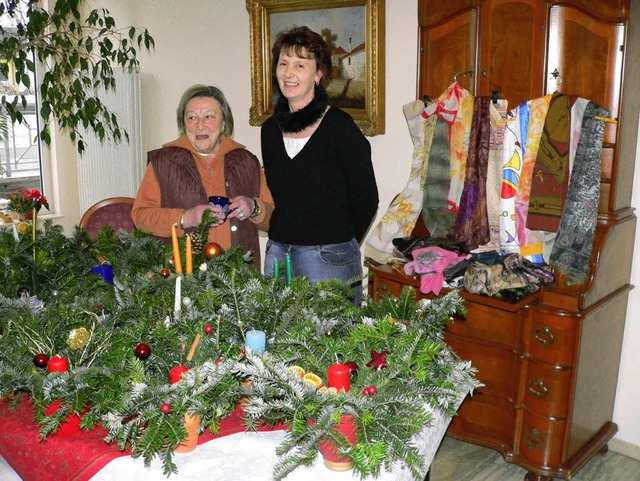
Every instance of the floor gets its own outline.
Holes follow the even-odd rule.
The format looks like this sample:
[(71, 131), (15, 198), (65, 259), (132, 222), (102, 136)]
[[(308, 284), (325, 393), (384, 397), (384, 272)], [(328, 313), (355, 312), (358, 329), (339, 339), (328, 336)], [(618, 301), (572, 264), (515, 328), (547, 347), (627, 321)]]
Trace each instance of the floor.
[[(505, 462), (500, 454), (493, 450), (445, 437), (432, 465), (430, 481), (523, 481), (527, 471), (519, 466)], [(603, 455), (595, 457), (574, 476), (570, 481), (640, 481), (640, 461), (611, 451)]]

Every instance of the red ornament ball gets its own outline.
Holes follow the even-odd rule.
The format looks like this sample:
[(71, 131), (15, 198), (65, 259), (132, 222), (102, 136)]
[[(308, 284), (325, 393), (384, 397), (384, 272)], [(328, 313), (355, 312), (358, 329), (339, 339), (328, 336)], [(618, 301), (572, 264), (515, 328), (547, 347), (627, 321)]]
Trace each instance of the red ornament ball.
[(354, 361), (349, 361), (345, 363), (345, 366), (347, 366), (351, 375), (353, 375), (357, 374), (358, 368), (358, 364)]
[(222, 253), (222, 249), (220, 245), (215, 242), (209, 242), (204, 246), (202, 251), (205, 259), (210, 260), (218, 256)]
[(160, 273), (160, 276), (164, 278), (168, 278), (169, 277), (171, 272), (170, 271), (168, 268), (162, 268), (159, 273)]
[(142, 360), (146, 359), (150, 356), (151, 352), (150, 346), (144, 343), (140, 343), (135, 346), (134, 351), (135, 356)]
[(161, 409), (162, 413), (167, 414), (171, 412), (171, 405), (167, 403), (163, 403), (161, 406)]
[(222, 359), (218, 358), (215, 360), (215, 364), (219, 364), (222, 363)]
[(204, 332), (207, 334), (212, 334), (213, 330), (213, 326), (210, 324), (206, 324), (204, 328)]
[(47, 367), (47, 364), (49, 360), (49, 356), (45, 354), (41, 353), (34, 356), (33, 362), (36, 367), (43, 368)]
[(376, 394), (377, 393), (377, 389), (375, 386), (371, 385), (372, 386), (365, 387), (362, 392), (366, 396), (372, 396)]

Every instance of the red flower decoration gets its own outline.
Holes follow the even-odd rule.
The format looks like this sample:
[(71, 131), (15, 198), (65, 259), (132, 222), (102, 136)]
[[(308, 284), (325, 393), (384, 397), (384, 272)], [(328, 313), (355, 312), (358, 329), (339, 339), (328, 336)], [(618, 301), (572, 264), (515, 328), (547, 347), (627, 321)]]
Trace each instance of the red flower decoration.
[(366, 365), (368, 367), (375, 367), (376, 371), (388, 366), (387, 365), (386, 360), (387, 350), (380, 353), (374, 350), (371, 350), (371, 354), (372, 358)]
[(48, 209), (49, 207), (46, 197), (38, 190), (34, 190), (24, 189), (24, 190), (11, 196), (8, 206), (9, 210), (16, 212), (23, 218), (30, 219), (32, 215), (33, 210), (39, 211), (42, 206)]

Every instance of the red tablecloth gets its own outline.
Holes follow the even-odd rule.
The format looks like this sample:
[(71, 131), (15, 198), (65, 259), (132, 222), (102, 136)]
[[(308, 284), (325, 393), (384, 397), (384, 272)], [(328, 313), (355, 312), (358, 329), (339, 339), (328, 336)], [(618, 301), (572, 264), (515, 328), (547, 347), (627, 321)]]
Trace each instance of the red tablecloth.
[[(119, 450), (116, 444), (108, 444), (103, 441), (107, 431), (99, 427), (90, 431), (81, 431), (69, 434), (57, 434), (50, 436), (44, 441), (39, 441), (39, 425), (35, 422), (33, 405), (27, 400), (21, 402), (15, 411), (9, 410), (8, 401), (2, 400), (0, 404), (0, 454), (24, 481), (87, 481), (113, 459), (131, 454)], [(219, 433), (213, 436), (207, 429), (199, 438), (198, 445), (215, 438), (245, 431), (242, 421), (242, 411), (239, 407), (221, 422)]]

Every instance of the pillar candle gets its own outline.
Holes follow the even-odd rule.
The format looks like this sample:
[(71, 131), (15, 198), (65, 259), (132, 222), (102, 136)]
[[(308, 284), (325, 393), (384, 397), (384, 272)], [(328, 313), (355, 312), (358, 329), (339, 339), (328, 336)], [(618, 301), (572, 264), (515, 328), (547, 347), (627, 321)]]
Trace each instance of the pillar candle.
[(192, 250), (192, 243), (191, 236), (187, 234), (186, 238), (186, 242), (185, 267), (185, 273), (188, 274), (192, 274), (193, 267)]
[(49, 359), (47, 365), (49, 373), (54, 372), (64, 372), (68, 371), (68, 362), (66, 358), (56, 355)]
[(350, 371), (347, 365), (339, 364), (335, 364), (330, 366), (327, 371), (328, 373), (327, 380), (328, 378), (328, 387), (335, 387), (338, 391), (343, 390), (347, 393), (350, 389)]
[(273, 271), (273, 277), (276, 279), (278, 279), (280, 274), (280, 264), (278, 260), (274, 260)]
[(246, 332), (246, 347), (251, 349), (254, 354), (260, 354), (265, 351), (266, 343), (266, 335), (264, 331), (256, 330), (251, 330)]
[(175, 270), (177, 274), (182, 274), (182, 266), (180, 253), (178, 240), (177, 235), (176, 224), (173, 224), (171, 233), (172, 235), (172, 243), (174, 262)]
[(285, 252), (285, 281), (287, 286), (290, 286), (293, 277), (292, 266), (291, 258), (291, 254), (287, 252), (286, 254)]
[(176, 279), (175, 293), (174, 306), (174, 312), (178, 313), (181, 309), (181, 276), (177, 276)]
[(170, 370), (170, 383), (173, 384), (179, 382), (182, 378), (183, 374), (189, 370), (190, 369), (185, 366), (180, 365), (175, 367)]

